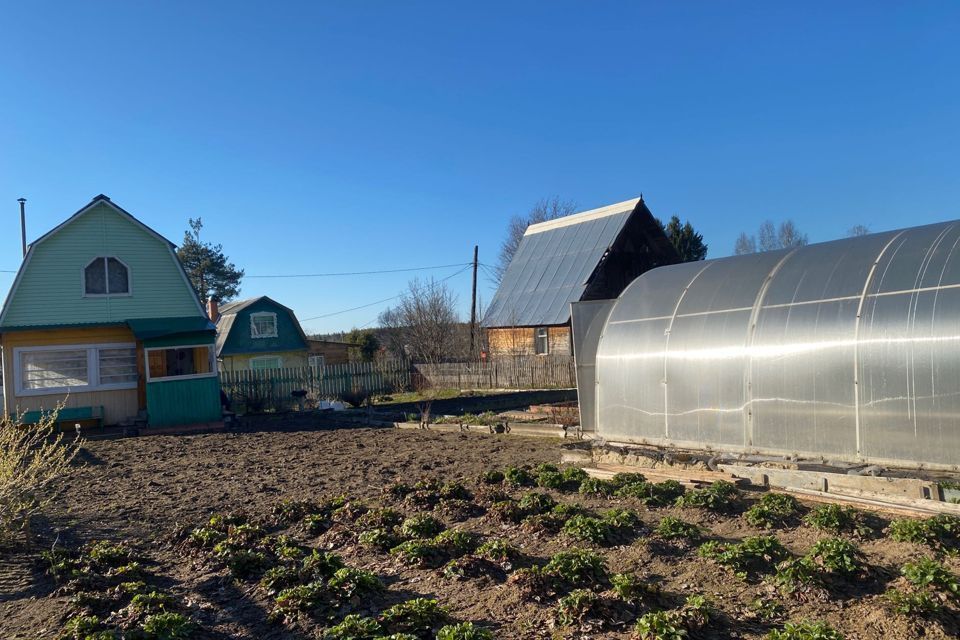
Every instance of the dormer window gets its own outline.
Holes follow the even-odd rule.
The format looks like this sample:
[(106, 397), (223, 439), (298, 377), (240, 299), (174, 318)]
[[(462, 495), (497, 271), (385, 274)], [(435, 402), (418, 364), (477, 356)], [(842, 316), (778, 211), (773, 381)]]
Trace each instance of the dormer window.
[(84, 295), (89, 296), (130, 295), (130, 281), (128, 267), (118, 259), (113, 257), (97, 257), (86, 266), (83, 273)]
[(251, 332), (251, 338), (255, 339), (262, 338), (274, 338), (278, 336), (277, 323), (277, 314), (270, 312), (259, 312), (250, 314)]

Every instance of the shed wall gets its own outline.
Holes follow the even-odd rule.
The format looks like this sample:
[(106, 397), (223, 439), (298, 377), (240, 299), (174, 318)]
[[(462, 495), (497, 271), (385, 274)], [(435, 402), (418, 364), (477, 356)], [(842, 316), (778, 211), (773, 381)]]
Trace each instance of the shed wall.
[(952, 467), (960, 464), (960, 226), (951, 222), (772, 252), (657, 268), (637, 278), (615, 302), (597, 347), (597, 417), (599, 434), (610, 440), (667, 443), (734, 450)]

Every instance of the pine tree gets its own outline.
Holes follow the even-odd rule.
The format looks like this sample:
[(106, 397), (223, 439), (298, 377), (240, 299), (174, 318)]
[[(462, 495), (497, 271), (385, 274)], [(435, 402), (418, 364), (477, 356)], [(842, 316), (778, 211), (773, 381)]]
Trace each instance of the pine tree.
[(682, 224), (678, 216), (673, 215), (666, 225), (661, 224), (667, 237), (680, 256), (683, 262), (697, 261), (705, 259), (709, 247), (703, 242), (702, 234), (696, 232), (689, 221)]
[(201, 301), (205, 304), (211, 297), (220, 302), (226, 302), (239, 295), (240, 283), (245, 271), (236, 267), (223, 253), (222, 246), (200, 241), (200, 234), (203, 224), (200, 218), (194, 219), (190, 218), (190, 230), (185, 232), (184, 241), (177, 251), (177, 255)]

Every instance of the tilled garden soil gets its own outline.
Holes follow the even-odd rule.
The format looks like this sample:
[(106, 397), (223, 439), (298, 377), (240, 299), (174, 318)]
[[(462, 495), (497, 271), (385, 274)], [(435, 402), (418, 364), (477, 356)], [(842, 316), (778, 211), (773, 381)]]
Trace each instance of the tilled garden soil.
[[(563, 441), (519, 437), (372, 429), (144, 437), (85, 444), (80, 466), (56, 493), (46, 521), (39, 523), (40, 545), (58, 544), (76, 548), (92, 540), (125, 541), (200, 626), (195, 638), (315, 639), (324, 625), (308, 616), (286, 624), (268, 619), (274, 602), (254, 579), (238, 580), (208, 551), (191, 547), (184, 541), (184, 531), (205, 524), (212, 514), (243, 512), (273, 533), (287, 533), (299, 544), (339, 554), (348, 565), (377, 573), (388, 587), (385, 592), (352, 604), (353, 612), (373, 616), (390, 605), (414, 597), (437, 598), (456, 620), (468, 620), (493, 630), (497, 638), (630, 638), (635, 614), (655, 608), (678, 607), (689, 594), (705, 594), (717, 610), (710, 623), (690, 633), (691, 638), (761, 638), (788, 620), (825, 620), (851, 639), (912, 638), (957, 637), (956, 607), (927, 618), (892, 613), (883, 596), (905, 562), (935, 555), (927, 545), (894, 542), (882, 534), (883, 521), (874, 535), (856, 541), (865, 556), (866, 571), (854, 579), (833, 581), (828, 591), (814, 591), (804, 598), (781, 594), (761, 577), (743, 578), (697, 555), (695, 546), (664, 542), (650, 532), (669, 514), (701, 526), (706, 538), (731, 541), (773, 532), (792, 554), (802, 555), (827, 534), (800, 523), (770, 531), (753, 528), (738, 513), (718, 514), (695, 508), (648, 508), (634, 498), (591, 498), (576, 493), (534, 488), (502, 488), (516, 499), (532, 489), (598, 513), (614, 507), (636, 510), (642, 523), (617, 546), (595, 546), (495, 518), (487, 509), (498, 496), (478, 479), (486, 470), (559, 461)], [(587, 619), (577, 628), (555, 624), (557, 593), (527, 598), (509, 576), (516, 566), (487, 571), (478, 577), (452, 578), (440, 568), (412, 567), (357, 542), (359, 527), (348, 519), (336, 519), (327, 531), (313, 536), (297, 525), (271, 525), (273, 508), (285, 499), (323, 501), (342, 494), (371, 507), (391, 507), (407, 515), (432, 514), (446, 523), (486, 538), (507, 538), (524, 556), (515, 566), (543, 564), (558, 551), (589, 547), (605, 558), (611, 573), (633, 573), (658, 589), (657, 605), (634, 606), (617, 601), (608, 590), (602, 596), (617, 609), (605, 618)], [(35, 554), (0, 555), (0, 639), (56, 637), (72, 610), (69, 595), (59, 592)], [(461, 481), (474, 495), (477, 513), (461, 520), (441, 508), (435, 510), (383, 493), (391, 483), (413, 484), (420, 480)], [(754, 610), (758, 598), (780, 606), (778, 615), (766, 620)], [(956, 556), (944, 561), (956, 574), (960, 568)]]

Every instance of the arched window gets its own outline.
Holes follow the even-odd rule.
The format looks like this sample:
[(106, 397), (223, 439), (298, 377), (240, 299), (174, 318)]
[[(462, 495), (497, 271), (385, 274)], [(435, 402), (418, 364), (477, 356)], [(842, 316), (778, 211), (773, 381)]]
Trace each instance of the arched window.
[(98, 257), (91, 261), (84, 269), (84, 295), (90, 296), (107, 295), (130, 295), (130, 281), (128, 267), (118, 259), (113, 257)]

